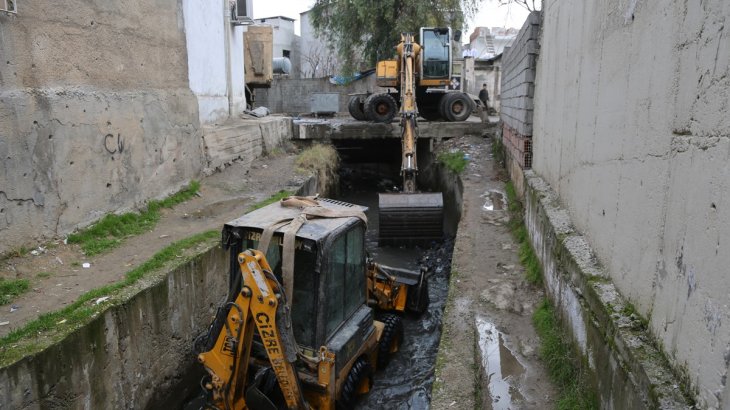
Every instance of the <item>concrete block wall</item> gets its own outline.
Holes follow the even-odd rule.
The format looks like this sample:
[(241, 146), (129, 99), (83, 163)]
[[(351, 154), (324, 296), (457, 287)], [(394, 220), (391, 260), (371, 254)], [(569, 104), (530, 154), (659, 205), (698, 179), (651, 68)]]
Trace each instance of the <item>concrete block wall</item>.
[(59, 6), (55, 1), (39, 0), (20, 4), (17, 15), (0, 14), (0, 179), (0, 254), (22, 246), (33, 246), (47, 238), (67, 233), (77, 226), (88, 224), (110, 212), (133, 209), (149, 199), (165, 196), (177, 190), (202, 171), (203, 159), (197, 99), (189, 89), (184, 21), (181, 0), (122, 3), (110, 0), (90, 2), (71, 1)]
[(280, 113), (294, 115), (311, 113), (310, 98), (313, 93), (325, 92), (339, 93), (339, 112), (348, 112), (347, 106), (350, 98), (347, 94), (358, 93), (377, 92), (381, 89), (375, 85), (375, 76), (371, 75), (346, 85), (336, 85), (329, 82), (329, 78), (307, 79), (296, 79), (281, 77), (275, 78), (270, 88), (258, 88), (255, 92), (256, 98), (255, 105), (268, 107), (273, 113)]
[(730, 19), (730, 5), (724, 1), (684, 2), (665, 0), (650, 4), (642, 1), (590, 2), (578, 0), (544, 1), (542, 34), (535, 86), (533, 148), (533, 169), (556, 191), (578, 232), (582, 232), (615, 287), (648, 321), (648, 327), (676, 370), (685, 376), (698, 408), (728, 408), (730, 404), (730, 325), (730, 282), (727, 278), (730, 255), (726, 250), (730, 239), (730, 145), (730, 38), (727, 23)]
[(503, 123), (521, 135), (532, 136), (533, 106), (535, 75), (539, 46), (538, 39), (540, 28), (540, 12), (532, 12), (519, 32), (511, 47), (505, 48), (502, 58), (501, 99), (501, 105), (500, 116)]

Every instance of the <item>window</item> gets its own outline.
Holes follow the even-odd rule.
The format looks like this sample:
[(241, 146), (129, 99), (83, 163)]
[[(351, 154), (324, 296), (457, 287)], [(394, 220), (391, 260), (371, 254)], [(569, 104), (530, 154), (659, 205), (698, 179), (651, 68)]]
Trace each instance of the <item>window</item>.
[(0, 11), (5, 11), (11, 13), (17, 13), (16, 2), (16, 0), (0, 0)]
[(337, 238), (330, 251), (331, 259), (326, 274), (325, 293), (327, 300), (325, 301), (326, 334), (329, 338), (335, 330), (361, 306), (365, 303), (365, 292), (366, 288), (364, 271), (365, 258), (363, 238), (364, 234), (362, 225), (359, 225)]
[(447, 78), (449, 75), (449, 62), (450, 44), (448, 36), (448, 31), (441, 33), (431, 30), (424, 30), (422, 40), (424, 48), (422, 59), (423, 71), (424, 78)]
[(282, 56), (286, 58), (290, 58), (290, 50), (283, 50), (282, 52)]
[[(295, 249), (294, 289), (291, 304), (293, 330), (295, 339), (298, 344), (309, 347), (315, 347), (316, 313), (319, 277), (316, 271), (316, 250), (307, 251), (303, 249)], [(282, 235), (274, 235), (266, 253), (266, 258), (279, 282), (283, 285), (282, 270)], [(249, 240), (244, 240), (243, 249), (257, 248), (259, 241)]]

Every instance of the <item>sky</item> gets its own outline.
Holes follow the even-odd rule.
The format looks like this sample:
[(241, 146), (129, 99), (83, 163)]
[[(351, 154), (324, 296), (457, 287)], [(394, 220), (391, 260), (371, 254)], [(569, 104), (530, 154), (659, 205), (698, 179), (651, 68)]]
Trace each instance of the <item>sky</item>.
[[(475, 18), (468, 22), (468, 27), (463, 37), (463, 41), (468, 41), (469, 35), (472, 31), (474, 27), (480, 26), (493, 27), (509, 27), (520, 28), (524, 22), (528, 13), (524, 8), (515, 5), (505, 6), (499, 6), (496, 0), (482, 0), (479, 10)], [(315, 2), (312, 0), (253, 0), (253, 18), (261, 18), (279, 16), (285, 16), (295, 19), (295, 28), (296, 34), (299, 34), (299, 13), (306, 11), (311, 8)]]

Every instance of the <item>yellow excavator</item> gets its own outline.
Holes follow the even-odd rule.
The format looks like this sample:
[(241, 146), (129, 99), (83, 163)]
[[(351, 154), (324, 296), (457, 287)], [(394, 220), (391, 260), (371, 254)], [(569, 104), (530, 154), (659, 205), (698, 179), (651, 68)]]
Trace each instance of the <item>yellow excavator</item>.
[(185, 408), (190, 409), (336, 409), (350, 409), (359, 395), (370, 391), (373, 370), (383, 367), (398, 349), (403, 337), (403, 327), (399, 316), (389, 313), (375, 320), (373, 310), (368, 304), (378, 298), (372, 292), (388, 290), (390, 298), (411, 293), (419, 283), (412, 272), (410, 285), (397, 281), (389, 288), (372, 286), (369, 272), (390, 280), (410, 273), (381, 267), (368, 259), (365, 248), (366, 208), (330, 199), (293, 197), (259, 209), (226, 224), (222, 234), (222, 244), (230, 253), (229, 293), (208, 330), (195, 341), (194, 349), (207, 374), (202, 383), (204, 393)]
[[(423, 101), (432, 101), (434, 97), (426, 97), (426, 88), (433, 84), (439, 84), (446, 80), (439, 78), (449, 73), (450, 61), (450, 29), (421, 29), (421, 38), (432, 44), (429, 49), (439, 49), (440, 53), (427, 54), (421, 46), (413, 40), (413, 33), (403, 33), (397, 48), (398, 60), (379, 61), (377, 69), (378, 79), (389, 80), (384, 85), (399, 86), (401, 139), (402, 145), (401, 171), (403, 189), (401, 193), (379, 193), (379, 244), (396, 245), (426, 243), (441, 239), (443, 234), (443, 198), (441, 193), (425, 193), (417, 191), (417, 176), (418, 172), (417, 151), (419, 109), (416, 102), (418, 92), (423, 93)], [(471, 113), (471, 107), (468, 98), (462, 93), (443, 93), (438, 99), (443, 107), (454, 109), (457, 100), (463, 103), (462, 109), (469, 111), (464, 119)], [(394, 99), (388, 94), (380, 94), (381, 97), (368, 97), (373, 108), (365, 110), (379, 112), (387, 111), (388, 102)], [(440, 59), (431, 62), (429, 55), (438, 55)], [(458, 97), (452, 101), (454, 95)]]

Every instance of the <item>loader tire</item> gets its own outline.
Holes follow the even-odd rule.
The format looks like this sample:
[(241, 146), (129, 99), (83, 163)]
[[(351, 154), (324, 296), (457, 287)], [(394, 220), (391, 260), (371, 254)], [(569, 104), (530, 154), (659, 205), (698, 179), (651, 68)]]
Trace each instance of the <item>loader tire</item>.
[(353, 408), (358, 396), (358, 392), (363, 383), (368, 383), (368, 387), (372, 387), (372, 368), (369, 362), (364, 357), (360, 357), (355, 362), (351, 368), (343, 385), (339, 399), (337, 401), (336, 406), (337, 410), (348, 410)]
[(473, 110), (473, 106), (469, 97), (463, 93), (458, 92), (456, 93), (450, 93), (443, 96), (441, 106), (443, 115), (447, 121), (456, 122), (465, 121), (471, 114)]
[(348, 110), (351, 116), (355, 119), (359, 121), (363, 121), (368, 120), (363, 110), (363, 106), (360, 102), (360, 97), (354, 96), (350, 98), (348, 105)]
[(403, 339), (403, 326), (402, 319), (400, 316), (393, 314), (383, 314), (379, 320), (385, 325), (381, 339), (378, 346), (377, 369), (384, 369), (390, 361), (393, 354), (398, 350)]
[(370, 95), (364, 102), (364, 112), (367, 119), (377, 123), (390, 123), (393, 119), (397, 111), (397, 105), (394, 98), (388, 94), (382, 93)]

